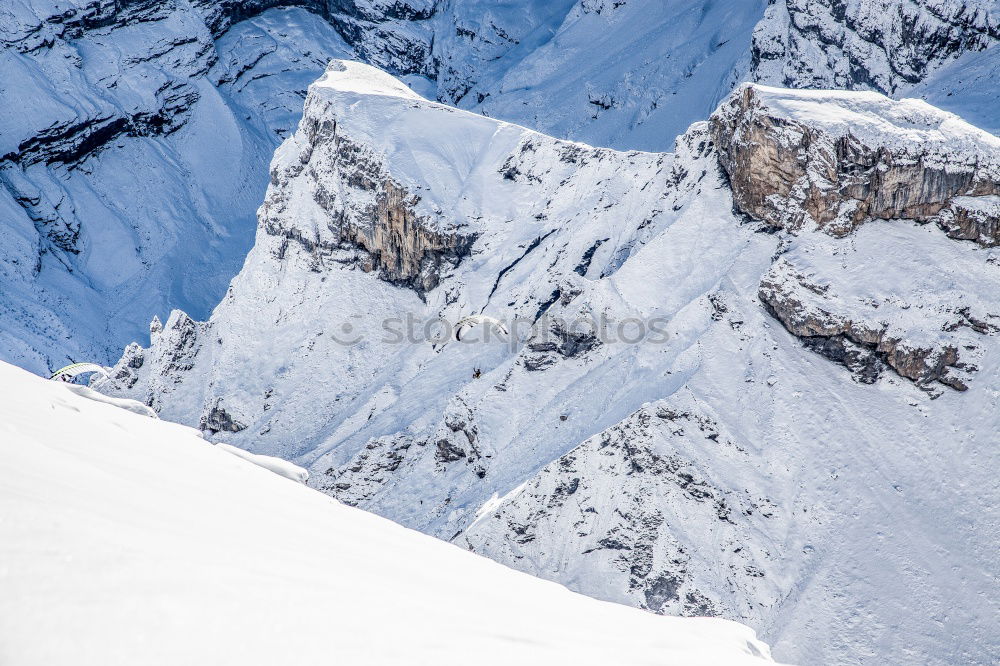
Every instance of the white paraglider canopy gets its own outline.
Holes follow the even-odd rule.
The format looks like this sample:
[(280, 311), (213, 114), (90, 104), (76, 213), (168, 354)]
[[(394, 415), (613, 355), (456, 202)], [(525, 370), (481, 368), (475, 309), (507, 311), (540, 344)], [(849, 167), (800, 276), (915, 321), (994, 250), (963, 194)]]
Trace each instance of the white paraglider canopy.
[(77, 376), (89, 373), (98, 373), (107, 378), (108, 374), (107, 369), (97, 364), (84, 362), (71, 364), (60, 369), (53, 373), (50, 379), (60, 381), (71, 381)]
[(501, 321), (492, 317), (480, 314), (465, 317), (458, 322), (455, 331), (455, 339), (461, 341), (467, 333), (477, 326), (491, 327), (505, 336), (509, 335), (509, 331)]

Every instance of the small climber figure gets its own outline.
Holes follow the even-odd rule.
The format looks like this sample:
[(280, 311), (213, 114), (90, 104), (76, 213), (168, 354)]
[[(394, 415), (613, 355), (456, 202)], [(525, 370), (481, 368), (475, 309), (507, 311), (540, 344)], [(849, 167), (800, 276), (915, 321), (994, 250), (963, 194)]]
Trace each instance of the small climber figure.
[(479, 379), (481, 376), (481, 371), (478, 367), (476, 368), (475, 368), (472, 375), (473, 379)]

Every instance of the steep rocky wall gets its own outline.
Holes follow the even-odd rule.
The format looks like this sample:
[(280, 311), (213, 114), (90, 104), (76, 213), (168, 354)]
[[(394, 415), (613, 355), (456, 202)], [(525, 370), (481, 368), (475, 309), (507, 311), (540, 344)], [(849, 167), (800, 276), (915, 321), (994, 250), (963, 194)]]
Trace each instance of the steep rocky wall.
[(997, 210), (992, 204), (1000, 189), (1000, 173), (979, 164), (975, 156), (943, 154), (919, 144), (912, 146), (898, 145), (888, 136), (883, 144), (866, 144), (849, 132), (841, 135), (785, 117), (767, 106), (754, 86), (746, 86), (732, 96), (710, 119), (710, 129), (719, 152), (719, 160), (732, 185), (735, 203), (741, 212), (774, 227), (794, 232), (813, 224), (836, 236), (844, 236), (871, 219), (904, 219), (938, 223), (949, 236), (991, 246), (1000, 244)]
[[(381, 157), (337, 132), (336, 122), (306, 116), (299, 129), (304, 141), (298, 161), (288, 169), (273, 169), (271, 193), (260, 210), (261, 227), (266, 233), (297, 242), (321, 261), (324, 256), (355, 266), (366, 272), (375, 272), (385, 281), (413, 289), (422, 295), (438, 285), (443, 271), (455, 266), (471, 252), (476, 235), (437, 230), (428, 219), (417, 212), (418, 197), (393, 180)], [(307, 238), (291, 213), (287, 182), (303, 173), (308, 177), (313, 200), (324, 214), (326, 233)]]
[[(710, 129), (721, 167), (728, 177), (736, 209), (769, 229), (801, 237), (816, 229), (838, 238), (856, 234), (860, 227), (884, 219), (936, 224), (949, 238), (971, 241), (984, 248), (1000, 245), (1000, 174), (995, 166), (1000, 153), (994, 138), (939, 112), (932, 113), (913, 102), (890, 103), (876, 94), (841, 101), (802, 94), (796, 101), (778, 102), (769, 97), (771, 89), (747, 85), (732, 95), (710, 119)], [(758, 295), (766, 310), (809, 349), (847, 367), (858, 382), (875, 383), (886, 368), (937, 395), (937, 384), (963, 392), (977, 367), (967, 359), (976, 355), (981, 343), (976, 336), (997, 333), (999, 320), (994, 312), (971, 312), (965, 300), (969, 289), (956, 291), (930, 303), (915, 302), (904, 292), (892, 293), (888, 301), (850, 298), (849, 270), (826, 267), (820, 272), (810, 269), (806, 255), (797, 254), (777, 260), (759, 284)], [(871, 119), (855, 113), (865, 104), (893, 104), (882, 134), (870, 133)], [(814, 104), (815, 116), (803, 119), (797, 110), (804, 104)], [(964, 132), (968, 143), (949, 144)], [(916, 275), (914, 268), (903, 265), (898, 270)], [(839, 290), (830, 284), (842, 280)], [(906, 308), (896, 307), (905, 298)]]

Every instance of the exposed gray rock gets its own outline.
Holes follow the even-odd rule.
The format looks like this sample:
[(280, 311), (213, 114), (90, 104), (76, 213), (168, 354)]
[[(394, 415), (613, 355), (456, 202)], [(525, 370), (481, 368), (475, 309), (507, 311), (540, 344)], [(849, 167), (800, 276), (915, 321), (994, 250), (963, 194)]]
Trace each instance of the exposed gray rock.
[(200, 422), (200, 429), (213, 434), (221, 432), (239, 432), (247, 427), (238, 421), (221, 406), (221, 403), (217, 402), (202, 418)]
[(710, 120), (711, 135), (718, 148), (719, 160), (732, 185), (735, 206), (742, 212), (770, 226), (794, 232), (813, 224), (836, 236), (844, 236), (871, 219), (911, 219), (921, 222), (938, 222), (950, 236), (988, 245), (1000, 243), (1000, 208), (995, 203), (1000, 192), (1000, 175), (993, 164), (981, 166), (977, 154), (943, 154), (932, 146), (900, 144), (887, 135), (883, 143), (868, 144), (849, 132), (837, 135), (820, 126), (805, 124), (770, 106), (755, 86), (745, 86), (720, 107)]
[[(742, 459), (741, 449), (728, 432), (708, 415), (664, 401), (646, 406), (621, 423), (593, 437), (542, 469), (509, 499), (467, 528), (458, 541), (516, 567), (524, 566), (521, 560), (532, 561), (540, 575), (560, 579), (575, 571), (604, 572), (596, 578), (626, 576), (628, 587), (613, 597), (658, 613), (710, 615), (754, 612), (750, 609), (735, 610), (732, 590), (752, 588), (764, 596), (775, 593), (774, 582), (763, 579), (755, 559), (770, 557), (753, 546), (753, 539), (741, 535), (750, 523), (767, 523), (779, 511), (773, 504), (743, 488), (728, 488), (698, 461), (701, 451), (712, 451), (712, 455)], [(709, 523), (719, 550), (710, 553), (690, 548), (682, 527), (696, 514)], [(698, 589), (706, 566), (725, 574), (729, 591)]]
[[(960, 360), (959, 349), (961, 345), (958, 339), (936, 339), (933, 343), (919, 344), (894, 331), (889, 322), (879, 319), (879, 313), (873, 309), (868, 319), (859, 318), (861, 313), (839, 314), (835, 311), (838, 301), (827, 287), (818, 287), (786, 261), (780, 261), (761, 281), (758, 296), (768, 311), (791, 333), (802, 340), (806, 347), (848, 368), (857, 380), (863, 383), (875, 383), (885, 367), (925, 388), (938, 383), (959, 391), (966, 391), (968, 376), (977, 368)], [(976, 320), (979, 325), (969, 324), (978, 333), (992, 332), (987, 323)], [(929, 314), (925, 325), (930, 333), (934, 332), (936, 319)], [(962, 323), (970, 319), (959, 310), (955, 311)], [(951, 330), (959, 328), (960, 324), (956, 323)]]
[[(376, 272), (385, 281), (413, 289), (422, 295), (438, 285), (443, 271), (455, 266), (470, 253), (476, 235), (435, 231), (432, 223), (415, 210), (420, 199), (392, 179), (381, 157), (338, 133), (335, 122), (322, 121), (306, 116), (300, 129), (308, 143), (302, 150), (299, 162), (286, 172), (276, 168), (271, 174), (272, 184), (271, 193), (260, 210), (260, 223), (266, 233), (296, 241), (315, 256), (318, 265), (326, 257), (356, 266), (366, 272)], [(314, 200), (327, 214), (326, 226), (331, 235), (309, 238), (303, 236), (300, 226), (287, 226), (289, 202), (281, 187), (282, 183), (304, 172), (314, 184)], [(357, 197), (345, 195), (349, 191), (357, 192)]]
[[(183, 384), (203, 347), (204, 339), (211, 327), (211, 323), (195, 321), (182, 311), (175, 310), (165, 324), (160, 324), (158, 318), (151, 322), (151, 331), (155, 331), (158, 324), (163, 328), (153, 333), (152, 339), (156, 348), (144, 349), (135, 342), (129, 345), (100, 388), (102, 392), (122, 394), (131, 390), (133, 395), (158, 411), (163, 409), (171, 393)], [(225, 411), (212, 407), (201, 417), (199, 425), (214, 432), (224, 430), (233, 431), (234, 422)]]
[(985, 247), (992, 247), (1000, 245), (1000, 197), (956, 197), (932, 219), (948, 236), (956, 239), (973, 241)]

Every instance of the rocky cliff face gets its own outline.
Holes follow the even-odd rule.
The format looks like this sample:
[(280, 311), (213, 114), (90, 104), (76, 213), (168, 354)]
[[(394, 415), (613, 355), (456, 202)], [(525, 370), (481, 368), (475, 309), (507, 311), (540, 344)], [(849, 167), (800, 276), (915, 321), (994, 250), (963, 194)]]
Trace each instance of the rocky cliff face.
[[(476, 235), (435, 230), (431, 218), (416, 211), (420, 198), (392, 179), (389, 168), (378, 154), (338, 133), (336, 121), (322, 120), (323, 111), (316, 111), (305, 118), (300, 127), (302, 147), (298, 160), (272, 170), (271, 179), (274, 194), (266, 200), (260, 212), (262, 231), (298, 243), (312, 254), (318, 266), (326, 259), (360, 267), (365, 272), (376, 271), (386, 282), (408, 286), (422, 294), (437, 286), (443, 271), (458, 264), (471, 250)], [(310, 181), (314, 203), (326, 214), (325, 230), (306, 236), (298, 224), (291, 224), (297, 199), (286, 195), (290, 181), (300, 176)], [(283, 257), (288, 248), (284, 244), (279, 250), (279, 257)]]
[[(868, 114), (888, 101), (867, 93), (799, 93), (794, 101), (783, 91), (746, 85), (713, 115), (710, 126), (738, 211), (773, 228), (800, 234), (805, 229), (820, 229), (836, 237), (849, 236), (864, 224), (879, 220), (907, 220), (922, 224), (933, 223), (953, 239), (973, 241), (986, 248), (999, 245), (996, 194), (1000, 189), (1000, 142), (991, 135), (965, 126), (956, 118), (916, 102), (893, 103), (877, 120)], [(996, 313), (984, 311), (972, 315), (961, 293), (941, 299), (934, 308), (918, 305), (926, 318), (913, 324), (921, 333), (896, 328), (900, 316), (912, 320), (912, 313), (893, 312), (878, 303), (846, 303), (830, 290), (837, 275), (806, 273), (789, 256), (775, 264), (760, 284), (759, 297), (769, 311), (806, 346), (848, 367), (859, 381), (872, 383), (885, 366), (925, 387), (937, 383), (966, 391), (966, 378), (977, 366), (965, 360), (979, 347), (975, 336), (958, 335), (955, 331), (995, 332)]]
[[(879, 97), (860, 94), (843, 105), (821, 93), (801, 96), (800, 106), (831, 105), (832, 123), (801, 122), (796, 109), (783, 109), (771, 104), (771, 93), (761, 87), (743, 86), (712, 118), (710, 131), (720, 151), (720, 161), (730, 179), (736, 204), (742, 212), (773, 227), (796, 231), (806, 225), (820, 227), (834, 235), (845, 236), (865, 222), (877, 219), (911, 219), (920, 223), (935, 222), (951, 237), (973, 240), (988, 247), (1000, 244), (994, 207), (1000, 187), (999, 143), (991, 134), (980, 133), (981, 146), (963, 144), (955, 138), (953, 128), (960, 120), (913, 101), (888, 120), (881, 140), (871, 141), (872, 122), (856, 111), (859, 106), (880, 104)], [(850, 126), (851, 120), (858, 122), (857, 130)]]
[[(977, 309), (976, 314), (970, 311), (969, 299), (964, 294), (942, 289), (928, 302), (921, 303), (908, 300), (900, 303), (885, 299), (856, 303), (847, 302), (835, 290), (846, 276), (804, 274), (793, 259), (785, 258), (775, 264), (761, 282), (758, 296), (768, 311), (791, 333), (801, 339), (805, 346), (847, 367), (858, 381), (869, 384), (877, 382), (884, 368), (889, 368), (935, 395), (934, 384), (938, 383), (964, 392), (978, 367), (968, 359), (980, 357), (982, 340), (978, 336), (1000, 332), (1000, 313)], [(899, 324), (909, 319), (905, 326)]]
[[(992, 433), (997, 405), (1000, 268), (989, 244), (954, 239), (891, 196), (859, 194), (864, 172), (829, 164), (836, 187), (815, 178), (823, 147), (851, 131), (853, 151), (899, 165), (911, 142), (933, 148), (935, 131), (953, 152), (928, 152), (923, 167), (985, 184), (994, 140), (946, 114), (877, 96), (825, 93), (819, 106), (810, 94), (756, 87), (748, 94), (763, 105), (741, 109), (743, 90), (678, 140), (675, 153), (621, 152), (562, 141), (420, 98), (391, 77), (361, 65), (335, 62), (309, 92), (300, 128), (277, 150), (254, 249), (208, 323), (193, 325), (175, 313), (148, 349), (130, 348), (102, 390), (156, 404), (162, 417), (201, 426), (209, 437), (308, 465), (316, 489), (589, 594), (667, 613), (716, 614), (748, 621), (774, 640), (779, 659), (822, 662), (846, 652), (855, 661), (915, 646), (935, 664), (988, 653), (987, 607), (963, 571), (991, 571), (992, 531), (979, 516), (966, 523), (948, 518), (991, 495)], [(508, 321), (510, 337), (479, 344), (458, 343), (447, 324), (479, 312)], [(964, 205), (988, 219), (993, 194), (912, 187), (944, 212)], [(858, 632), (845, 620), (854, 612), (877, 627), (898, 626), (887, 649), (882, 631)], [(844, 227), (815, 217), (843, 196)], [(948, 610), (942, 632), (926, 632), (926, 615)], [(898, 201), (900, 216), (874, 214), (876, 200)], [(751, 196), (760, 183), (789, 187), (766, 196)], [(868, 214), (851, 221), (860, 200), (868, 201)], [(955, 611), (955, 594), (970, 601)], [(931, 562), (917, 554), (945, 552)]]
[[(720, 161), (730, 180), (737, 209), (772, 228), (798, 233), (804, 228), (819, 228), (835, 236), (846, 236), (874, 220), (911, 220), (921, 224), (933, 222), (950, 237), (992, 247), (1000, 243), (995, 205), (1000, 188), (999, 145), (994, 136), (965, 127), (955, 118), (915, 102), (896, 103), (894, 112), (883, 115), (881, 135), (872, 135), (873, 122), (863, 111), (882, 103), (878, 96), (804, 93), (793, 103), (781, 92), (746, 85), (711, 117), (712, 135), (718, 145)], [(982, 334), (995, 332), (993, 312), (972, 315), (958, 294), (943, 302), (921, 324), (923, 344), (904, 332), (891, 330), (899, 315), (887, 315), (886, 307), (844, 304), (831, 290), (830, 277), (805, 274), (792, 258), (778, 261), (761, 283), (759, 298), (776, 318), (810, 348), (848, 367), (859, 381), (873, 383), (885, 366), (925, 387), (937, 383), (965, 391), (965, 377), (977, 367), (963, 359), (978, 348), (975, 340), (959, 339), (953, 334), (965, 325)], [(824, 105), (829, 121), (822, 121), (819, 105)]]

